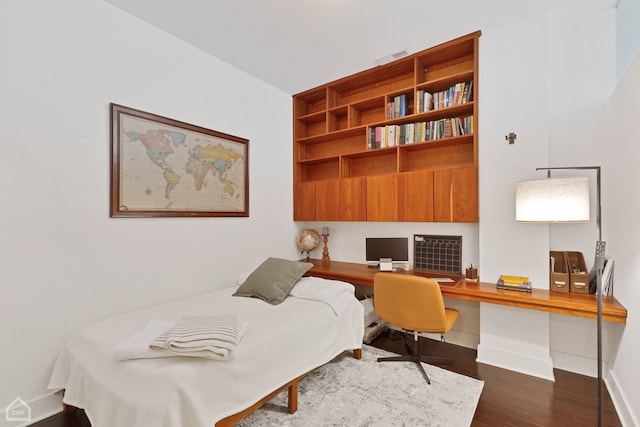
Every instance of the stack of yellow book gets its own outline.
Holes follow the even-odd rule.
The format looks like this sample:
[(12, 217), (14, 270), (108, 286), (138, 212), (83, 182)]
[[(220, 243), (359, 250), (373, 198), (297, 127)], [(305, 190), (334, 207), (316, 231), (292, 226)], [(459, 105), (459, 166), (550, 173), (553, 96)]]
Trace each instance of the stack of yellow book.
[(531, 282), (528, 277), (523, 276), (501, 275), (497, 282), (497, 288), (500, 289), (516, 290), (518, 291), (531, 292), (532, 288)]

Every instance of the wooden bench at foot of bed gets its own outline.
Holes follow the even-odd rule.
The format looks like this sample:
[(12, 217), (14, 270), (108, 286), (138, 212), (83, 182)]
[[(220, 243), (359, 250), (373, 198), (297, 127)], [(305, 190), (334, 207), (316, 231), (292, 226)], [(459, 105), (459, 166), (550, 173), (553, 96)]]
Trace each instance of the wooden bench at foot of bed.
[[(288, 391), (288, 413), (292, 414), (297, 411), (298, 401), (298, 387), (299, 381), (307, 374), (303, 374), (269, 394), (253, 405), (246, 409), (233, 415), (226, 417), (215, 423), (215, 427), (231, 427), (261, 407), (281, 392), (287, 389)], [(77, 408), (73, 406), (63, 403), (63, 413), (74, 412)], [(362, 349), (353, 349), (353, 358), (360, 360), (362, 355)]]

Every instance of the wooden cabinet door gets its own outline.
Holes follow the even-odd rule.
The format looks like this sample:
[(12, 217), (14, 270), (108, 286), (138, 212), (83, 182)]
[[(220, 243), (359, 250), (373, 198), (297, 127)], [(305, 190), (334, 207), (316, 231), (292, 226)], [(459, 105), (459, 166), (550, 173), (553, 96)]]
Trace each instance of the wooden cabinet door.
[(478, 176), (476, 167), (459, 168), (447, 169), (434, 171), (434, 221), (441, 222), (478, 222)]
[(398, 175), (398, 221), (415, 222), (430, 222), (434, 221), (434, 195), (433, 186), (434, 184), (433, 171), (422, 170), (413, 172), (402, 173)]
[(398, 221), (398, 174), (388, 174), (386, 175), (371, 176), (367, 177), (366, 190), (366, 205), (367, 203), (366, 218), (367, 221)]
[(357, 177), (355, 178), (347, 178), (341, 179), (339, 188), (340, 190), (340, 220), (345, 221), (366, 221), (367, 193), (367, 177)]
[(302, 182), (294, 184), (294, 221), (315, 221), (316, 199), (315, 182)]
[(316, 181), (315, 190), (315, 217), (316, 221), (326, 220), (327, 221), (336, 221), (341, 220), (339, 205), (339, 179), (329, 179), (325, 180)]

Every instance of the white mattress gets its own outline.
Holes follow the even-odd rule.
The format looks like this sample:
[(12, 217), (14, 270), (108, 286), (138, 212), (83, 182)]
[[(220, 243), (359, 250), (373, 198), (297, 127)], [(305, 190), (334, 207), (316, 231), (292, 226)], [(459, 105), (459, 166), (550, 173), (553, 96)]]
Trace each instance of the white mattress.
[[(354, 298), (338, 316), (328, 304), (312, 300), (289, 297), (281, 304), (273, 306), (255, 298), (233, 297), (234, 287), (193, 298), (151, 308), (99, 322), (86, 327), (69, 339), (59, 354), (49, 385), (49, 389), (65, 389), (64, 403), (85, 409), (93, 427), (127, 427), (212, 426), (221, 419), (245, 409), (279, 387), (316, 367), (328, 362), (343, 351), (361, 348), (364, 327), (362, 305)], [(225, 362), (191, 358), (142, 359), (116, 362), (110, 353), (113, 346), (142, 330), (148, 322), (155, 319), (174, 322), (186, 314), (218, 314), (235, 313), (240, 321), (249, 321), (249, 328), (237, 347), (234, 360)]]

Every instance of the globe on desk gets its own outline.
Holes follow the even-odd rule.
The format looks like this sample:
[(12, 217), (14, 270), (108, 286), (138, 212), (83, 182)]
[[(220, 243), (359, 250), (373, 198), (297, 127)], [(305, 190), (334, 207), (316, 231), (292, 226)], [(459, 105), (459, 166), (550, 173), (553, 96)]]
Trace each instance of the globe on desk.
[(320, 243), (320, 237), (318, 233), (312, 229), (304, 229), (299, 233), (297, 241), (298, 246), (301, 250), (302, 253), (307, 252), (306, 258), (308, 262), (309, 259), (309, 253), (319, 247)]

